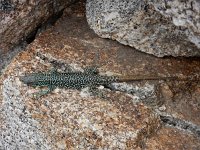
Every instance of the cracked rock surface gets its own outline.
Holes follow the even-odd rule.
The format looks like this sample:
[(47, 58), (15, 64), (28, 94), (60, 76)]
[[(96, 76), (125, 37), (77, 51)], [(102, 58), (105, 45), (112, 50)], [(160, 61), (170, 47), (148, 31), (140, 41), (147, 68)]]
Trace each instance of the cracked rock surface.
[(55, 25), (39, 35), (28, 47), (15, 58), (0, 77), (0, 149), (65, 149), (148, 149), (152, 150), (157, 149), (199, 149), (200, 145), (199, 125), (200, 119), (198, 115), (200, 112), (199, 106), (200, 98), (199, 82), (183, 81), (141, 81), (126, 83), (115, 83), (107, 87), (101, 87), (100, 90), (104, 93), (104, 97), (93, 96), (83, 91), (68, 89), (57, 89), (45, 96), (39, 99), (34, 99), (33, 94), (41, 89), (28, 86), (19, 81), (19, 76), (26, 73), (37, 72), (44, 72), (49, 71), (52, 67), (57, 68), (59, 72), (68, 71), (81, 71), (85, 66), (98, 65), (100, 74), (105, 73), (109, 75), (117, 74), (137, 76), (151, 75), (152, 76), (167, 76), (198, 77), (200, 70), (200, 63), (199, 59), (191, 58), (173, 58), (169, 57), (163, 59), (142, 53), (111, 40), (99, 38), (89, 27), (86, 20), (83, 3), (79, 3), (73, 7), (65, 10), (63, 16), (57, 21)]
[[(65, 8), (69, 5), (73, 3), (75, 0), (33, 0), (29, 1), (25, 0), (0, 0), (0, 72), (2, 71), (1, 70), (7, 62), (8, 61), (18, 52), (23, 48), (21, 48), (22, 44), (23, 41), (25, 45), (30, 42), (37, 32), (37, 31), (42, 25), (43, 24), (47, 22), (47, 19), (50, 23), (49, 17), (50, 18), (57, 15)], [(19, 43), (21, 46), (18, 46)]]

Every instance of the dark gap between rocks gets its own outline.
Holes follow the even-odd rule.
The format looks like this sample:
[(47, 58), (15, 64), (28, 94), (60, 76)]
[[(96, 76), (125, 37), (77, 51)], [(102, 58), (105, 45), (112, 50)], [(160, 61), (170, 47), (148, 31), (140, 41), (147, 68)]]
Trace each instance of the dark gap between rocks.
[(61, 10), (61, 11), (55, 14), (48, 19), (45, 23), (41, 24), (40, 24), (35, 28), (36, 29), (32, 31), (26, 38), (27, 45), (28, 44), (29, 44), (33, 42), (39, 33), (43, 32), (44, 31), (48, 28), (54, 25), (59, 18), (61, 18), (61, 17), (63, 14), (64, 9)]
[(167, 125), (177, 128), (187, 131), (188, 131), (194, 134), (200, 138), (200, 126), (198, 126), (189, 122), (176, 118), (175, 118), (171, 116), (160, 115), (160, 118), (162, 122), (166, 125)]
[(58, 19), (62, 16), (64, 9), (61, 10), (61, 11), (55, 14), (48, 19), (45, 23), (41, 24), (40, 24), (26, 37), (17, 45), (12, 48), (12, 50), (11, 50), (5, 54), (4, 53), (1, 57), (0, 55), (0, 75), (1, 75), (6, 66), (9, 65), (9, 64), (14, 57), (15, 56), (20, 52), (26, 49), (26, 47), (34, 41), (38, 34), (44, 31), (48, 28), (54, 25)]

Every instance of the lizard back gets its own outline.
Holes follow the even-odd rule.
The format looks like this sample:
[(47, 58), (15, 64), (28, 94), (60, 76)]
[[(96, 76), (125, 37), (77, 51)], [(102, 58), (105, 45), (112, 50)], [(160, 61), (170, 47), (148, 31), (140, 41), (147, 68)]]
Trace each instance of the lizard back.
[(94, 86), (110, 84), (111, 83), (117, 81), (117, 79), (116, 77), (104, 76), (96, 74), (90, 74), (79, 72), (73, 73), (75, 72), (69, 73), (60, 73), (56, 72), (58, 73), (36, 73), (28, 74), (24, 76), (20, 77), (20, 80), (28, 85), (33, 86), (47, 86), (62, 87), (67, 88), (80, 89), (89, 86)]

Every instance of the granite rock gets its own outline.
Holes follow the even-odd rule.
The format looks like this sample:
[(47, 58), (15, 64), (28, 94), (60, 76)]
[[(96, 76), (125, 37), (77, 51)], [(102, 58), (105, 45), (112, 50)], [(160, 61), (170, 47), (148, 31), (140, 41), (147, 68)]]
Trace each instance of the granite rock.
[[(57, 89), (53, 92), (43, 97), (38, 100), (33, 98), (33, 94), (40, 89), (30, 87), (24, 84), (19, 81), (19, 76), (29, 72), (49, 71), (54, 65), (60, 71), (69, 67), (74, 71), (82, 71), (84, 64), (85, 53), (84, 49), (88, 48), (86, 65), (91, 65), (94, 56), (93, 49), (100, 49), (104, 40), (95, 36), (88, 27), (83, 13), (76, 12), (76, 17), (65, 17), (69, 14), (64, 14), (63, 18), (57, 22), (55, 26), (42, 33), (27, 47), (26, 51), (20, 53), (7, 67), (0, 78), (0, 149), (61, 149), (124, 149), (138, 147), (155, 133), (161, 126), (160, 120), (156, 113), (141, 103), (135, 101), (136, 98), (132, 95), (103, 88), (102, 90), (106, 98), (92, 96), (82, 91), (66, 89)], [(137, 88), (132, 87), (134, 91), (138, 91), (136, 95), (139, 98), (147, 90), (147, 97), (153, 93), (154, 86), (140, 89), (139, 83)], [(101, 72), (108, 69), (108, 65), (107, 67), (100, 67)], [(104, 45), (108, 48), (110, 44), (107, 41)], [(107, 52), (100, 57), (108, 57)], [(65, 13), (71, 13), (69, 8)], [(100, 42), (96, 45), (93, 40)], [(116, 64), (116, 68), (120, 67)], [(85, 28), (82, 30), (83, 25)], [(75, 28), (77, 32), (74, 32)]]
[(68, 5), (74, 2), (76, 0), (55, 0), (57, 1), (49, 0), (36, 0), (28, 1), (8, 0), (1, 0), (0, 3), (0, 53), (0, 57), (1, 57), (15, 46), (24, 40), (30, 35), (37, 31), (37, 28), (43, 24), (48, 18), (57, 13), (58, 13)]
[(35, 70), (40, 70), (47, 71), (50, 67), (50, 63), (44, 62), (38, 55), (37, 57), (38, 50), (31, 47), (25, 52), (19, 54), (7, 68), (6, 72), (1, 76), (0, 81), (1, 88), (0, 97), (0, 117), (1, 121), (0, 126), (0, 149), (13, 149), (17, 148), (22, 149), (85, 149), (114, 149), (118, 148), (123, 149), (132, 149), (135, 147), (141, 147), (143, 143), (155, 133), (158, 131), (161, 125), (159, 117), (152, 110), (140, 103), (134, 103), (134, 98), (121, 92), (114, 92), (103, 89), (106, 98), (101, 98), (88, 95), (76, 90), (64, 89), (58, 89), (51, 93), (39, 99), (34, 99), (33, 93), (37, 92), (37, 89), (25, 85), (19, 81), (19, 76), (27, 72), (35, 72)]
[[(38, 100), (33, 98), (33, 93), (42, 89), (27, 86), (19, 81), (19, 76), (27, 73), (48, 71), (53, 67), (57, 68), (61, 73), (68, 70), (77, 71), (81, 71), (85, 66), (98, 65), (100, 74), (104, 74), (111, 75), (116, 74), (138, 76), (178, 76), (187, 77), (198, 76), (200, 71), (200, 60), (193, 58), (189, 59), (168, 57), (164, 59), (145, 54), (114, 41), (100, 38), (90, 29), (87, 23), (82, 6), (65, 9), (63, 17), (58, 20), (54, 26), (39, 34), (34, 41), (27, 47), (26, 51), (22, 52), (13, 60), (0, 77), (0, 149), (56, 149), (60, 150), (65, 149), (137, 149), (165, 149), (198, 148), (199, 140), (199, 126), (200, 118), (197, 116), (199, 111), (199, 83), (188, 81), (185, 87), (178, 81), (137, 81), (129, 83), (117, 83), (113, 84), (114, 88), (109, 88), (101, 86), (99, 90), (104, 93), (105, 97), (92, 96), (83, 90), (81, 91), (69, 89), (56, 89), (52, 92)], [(192, 117), (180, 114), (187, 113), (188, 108), (186, 104), (190, 104), (189, 109), (196, 109), (193, 111), (188, 111), (188, 113), (198, 113)], [(185, 88), (190, 92), (192, 97), (186, 97), (189, 93), (185, 92)], [(180, 101), (179, 96), (185, 97), (184, 102)], [(169, 131), (164, 124), (172, 126)], [(175, 110), (182, 110), (176, 113)], [(184, 142), (184, 141), (190, 140), (190, 142)], [(183, 138), (182, 142), (178, 142)]]
[(189, 41), (190, 41), (195, 44), (199, 49), (200, 47), (200, 20), (200, 1), (198, 0), (179, 1), (179, 0), (170, 1), (152, 0), (152, 4), (153, 4), (156, 10), (166, 17), (170, 17), (171, 18), (174, 25), (185, 28), (185, 32), (188, 37)]
[(135, 0), (115, 0), (111, 1), (101, 0), (87, 0), (86, 8), (86, 12), (87, 20), (90, 26), (100, 37), (113, 39), (125, 45), (128, 45), (137, 49), (144, 52), (160, 57), (171, 55), (174, 56), (200, 56), (200, 45), (199, 20), (200, 12), (199, 1), (177, 1), (179, 0), (172, 1), (168, 1), (154, 0), (150, 1), (142, 0), (143, 1)]

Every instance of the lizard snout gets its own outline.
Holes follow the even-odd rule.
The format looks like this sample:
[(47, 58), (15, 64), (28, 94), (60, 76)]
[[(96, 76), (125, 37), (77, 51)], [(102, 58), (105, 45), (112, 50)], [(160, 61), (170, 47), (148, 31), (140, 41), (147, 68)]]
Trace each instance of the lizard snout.
[(19, 76), (19, 80), (24, 83), (26, 84), (33, 83), (35, 80), (34, 76), (28, 76), (24, 75), (26, 76)]

